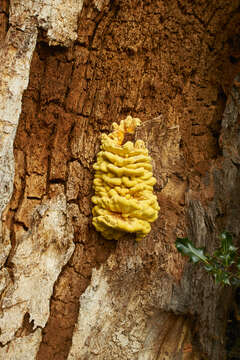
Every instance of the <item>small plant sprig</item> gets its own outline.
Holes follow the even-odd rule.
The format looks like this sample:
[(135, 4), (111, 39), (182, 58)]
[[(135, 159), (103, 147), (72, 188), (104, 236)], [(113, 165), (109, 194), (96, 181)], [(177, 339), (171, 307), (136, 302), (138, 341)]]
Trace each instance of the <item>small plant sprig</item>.
[(216, 283), (231, 286), (240, 286), (240, 257), (238, 253), (238, 248), (233, 245), (232, 237), (230, 233), (226, 232), (222, 232), (219, 237), (221, 242), (221, 246), (215, 251), (213, 255), (206, 254), (204, 251), (204, 248), (196, 248), (188, 238), (177, 238), (176, 243), (176, 247), (178, 251), (185, 255), (189, 257), (191, 262), (195, 263), (202, 263), (205, 270), (214, 276)]

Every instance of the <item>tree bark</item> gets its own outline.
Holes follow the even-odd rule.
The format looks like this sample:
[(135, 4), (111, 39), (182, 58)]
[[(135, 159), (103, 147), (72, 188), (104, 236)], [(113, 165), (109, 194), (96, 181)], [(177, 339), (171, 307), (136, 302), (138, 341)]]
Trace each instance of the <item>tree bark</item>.
[[(219, 288), (201, 268), (190, 265), (175, 249), (176, 237), (189, 236), (197, 246), (205, 246), (211, 253), (218, 245), (217, 235), (223, 230), (230, 230), (237, 244), (240, 230), (239, 157), (240, 79), (238, 75), (240, 68), (239, 28), (240, 24), (240, 0), (201, 1), (195, 4), (188, 1), (87, 0), (49, 1), (22, 1), (11, 0), (8, 26), (8, 3), (4, 2), (0, 13), (2, 46), (0, 54), (1, 81), (0, 94), (0, 211), (2, 215), (0, 271), (1, 316), (0, 321), (0, 359), (64, 360), (90, 359), (142, 359), (225, 360), (227, 314), (232, 302), (232, 290)], [(99, 149), (101, 132), (111, 132), (111, 124), (125, 118), (129, 114), (143, 121), (134, 138), (144, 140), (153, 159), (153, 169), (157, 182), (155, 190), (160, 207), (159, 216), (148, 236), (137, 244), (129, 235), (117, 242), (104, 240), (91, 224), (93, 167)]]

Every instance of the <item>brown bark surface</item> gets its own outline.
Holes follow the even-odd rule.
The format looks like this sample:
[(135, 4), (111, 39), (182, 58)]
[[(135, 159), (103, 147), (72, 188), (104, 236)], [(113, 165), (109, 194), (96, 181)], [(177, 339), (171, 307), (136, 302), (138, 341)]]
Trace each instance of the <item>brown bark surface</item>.
[[(55, 284), (50, 307), (50, 314), (36, 359), (62, 360), (67, 359), (79, 313), (79, 298), (89, 286), (93, 269), (105, 264), (111, 253), (116, 261), (108, 272), (112, 291), (121, 300), (121, 292), (149, 293), (153, 287), (152, 303), (147, 301), (143, 311), (149, 310), (149, 322), (159, 318), (152, 326), (156, 329), (154, 359), (224, 359), (226, 315), (232, 292), (218, 290), (212, 280), (198, 268), (187, 265), (175, 248), (175, 239), (188, 233), (198, 246), (206, 246), (211, 252), (217, 244), (216, 235), (226, 227), (237, 238), (239, 234), (239, 154), (239, 138), (233, 140), (240, 124), (224, 118), (222, 134), (219, 142), (223, 114), (234, 78), (240, 69), (239, 35), (240, 31), (240, 1), (225, 0), (207, 1), (155, 1), (119, 0), (101, 3), (101, 11), (89, 0), (84, 3), (79, 21), (77, 41), (68, 49), (48, 45), (43, 31), (39, 37), (32, 61), (29, 86), (24, 95), (21, 117), (16, 137), (14, 150), (16, 165), (14, 192), (6, 214), (5, 228), (10, 229), (12, 249), (5, 266), (15, 274), (11, 260), (16, 247), (31, 227), (34, 209), (49, 199), (65, 193), (67, 200), (67, 214), (73, 223), (75, 250), (70, 260), (64, 267)], [(160, 206), (160, 214), (149, 236), (139, 244), (127, 238), (117, 243), (103, 239), (91, 225), (91, 206), (93, 167), (99, 147), (101, 133), (110, 131), (112, 122), (119, 122), (129, 114), (140, 119), (144, 122), (135, 135), (146, 142), (154, 162), (154, 173), (157, 179), (155, 190)], [(141, 266), (133, 272), (126, 267), (131, 256), (141, 258)], [(89, 355), (88, 359), (126, 359), (119, 353), (111, 357), (106, 350), (106, 355)], [(26, 315), (19, 336), (31, 334), (33, 330)], [(6, 16), (4, 10), (1, 15), (1, 37), (6, 28)], [(165, 291), (169, 301), (161, 302), (161, 297)], [(184, 340), (176, 340), (185, 331)], [(238, 83), (233, 96), (237, 96)], [(122, 313), (126, 305), (123, 299)], [(156, 288), (159, 280), (162, 287)], [(144, 359), (136, 354), (136, 359)]]

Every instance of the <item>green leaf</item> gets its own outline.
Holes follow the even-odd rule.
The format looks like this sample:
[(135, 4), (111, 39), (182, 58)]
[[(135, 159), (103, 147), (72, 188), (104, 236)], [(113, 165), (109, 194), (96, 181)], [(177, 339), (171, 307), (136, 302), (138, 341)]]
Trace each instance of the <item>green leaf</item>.
[(228, 267), (234, 264), (238, 249), (233, 245), (232, 240), (232, 236), (227, 232), (222, 232), (220, 235), (221, 243), (221, 247), (215, 251), (214, 256), (218, 258), (225, 267)]
[(219, 249), (221, 253), (223, 253), (236, 252), (237, 248), (233, 245), (232, 241), (232, 237), (231, 234), (225, 231), (220, 234), (221, 244), (221, 248)]
[(214, 252), (213, 256), (204, 253), (204, 248), (196, 248), (191, 241), (187, 238), (177, 238), (176, 242), (176, 246), (179, 252), (180, 252), (184, 255), (188, 256), (193, 263), (203, 262), (204, 269), (209, 273), (215, 278), (216, 283), (220, 283), (224, 285), (240, 286), (240, 257), (238, 254), (238, 248), (234, 246), (232, 242), (232, 238), (231, 234), (225, 231), (220, 234), (221, 246)]
[(224, 271), (220, 271), (215, 274), (214, 275), (216, 282), (217, 283), (223, 283), (225, 285), (231, 285), (230, 280), (229, 274), (226, 272)]
[(222, 264), (226, 267), (230, 266), (230, 265), (234, 264), (235, 261), (233, 260), (235, 256), (234, 257), (230, 254), (232, 253), (227, 253), (225, 254), (221, 254), (217, 257), (222, 261)]
[(206, 263), (208, 263), (208, 259), (204, 254), (204, 252), (202, 248), (196, 248), (188, 238), (177, 238), (176, 243), (176, 247), (178, 251), (187, 256), (188, 256), (193, 263), (198, 263), (196, 262), (202, 261)]
[(223, 279), (222, 282), (223, 284), (231, 286), (231, 283), (228, 277), (227, 277)]

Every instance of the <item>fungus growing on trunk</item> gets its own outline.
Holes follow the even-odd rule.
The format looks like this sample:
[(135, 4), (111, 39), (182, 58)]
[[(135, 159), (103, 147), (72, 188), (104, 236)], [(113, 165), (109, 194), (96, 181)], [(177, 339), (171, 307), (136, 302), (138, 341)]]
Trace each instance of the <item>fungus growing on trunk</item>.
[(95, 205), (92, 210), (93, 216), (93, 224), (97, 230), (107, 239), (113, 239), (118, 240), (127, 233), (131, 233), (136, 235), (136, 240), (139, 241), (150, 232), (151, 228), (150, 223), (156, 220), (158, 216), (159, 206), (157, 201), (157, 197), (153, 194), (153, 187), (156, 182), (152, 172), (151, 158), (145, 145), (142, 140), (137, 140), (134, 144), (131, 140), (123, 143), (126, 137), (128, 138), (130, 134), (134, 134), (136, 127), (142, 123), (139, 119), (128, 116), (126, 119), (121, 121), (119, 126), (113, 122), (113, 132), (108, 135), (104, 133), (101, 138), (101, 150), (97, 156), (97, 161), (93, 166), (95, 171), (94, 184), (95, 196), (92, 197), (92, 201)]

